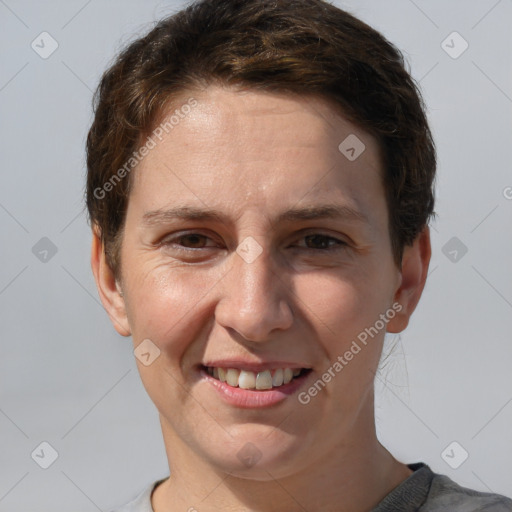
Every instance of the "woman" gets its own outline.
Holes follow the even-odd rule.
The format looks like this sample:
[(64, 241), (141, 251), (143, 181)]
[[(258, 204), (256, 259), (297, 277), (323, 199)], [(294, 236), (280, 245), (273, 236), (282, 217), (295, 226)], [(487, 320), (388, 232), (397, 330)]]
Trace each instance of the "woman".
[(321, 511), (512, 510), (511, 499), (465, 489), (421, 463), (405, 464), (395, 459), (376, 439), (373, 384), (385, 334), (404, 331), (424, 289), (431, 254), (428, 224), (434, 210), (435, 150), (419, 93), (404, 67), (401, 54), (377, 32), (342, 10), (319, 0), (200, 1), (159, 23), (152, 31), (127, 47), (103, 77), (98, 89), (95, 116), (87, 141), (88, 163), (87, 202), (93, 232), (92, 267), (102, 302), (119, 334), (132, 337), (143, 384), (159, 412), (171, 476), (151, 485), (121, 511), (170, 512), (181, 510)]

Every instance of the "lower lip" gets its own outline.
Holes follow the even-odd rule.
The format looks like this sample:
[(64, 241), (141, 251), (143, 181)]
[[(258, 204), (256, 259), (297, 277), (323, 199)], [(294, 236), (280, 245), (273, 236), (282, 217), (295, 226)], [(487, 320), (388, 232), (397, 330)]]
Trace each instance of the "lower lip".
[(297, 391), (305, 382), (311, 373), (311, 371), (304, 374), (277, 388), (266, 390), (250, 390), (231, 386), (226, 383), (216, 379), (208, 374), (202, 367), (200, 371), (202, 378), (210, 384), (224, 400), (230, 404), (240, 408), (261, 408), (273, 406), (281, 402)]

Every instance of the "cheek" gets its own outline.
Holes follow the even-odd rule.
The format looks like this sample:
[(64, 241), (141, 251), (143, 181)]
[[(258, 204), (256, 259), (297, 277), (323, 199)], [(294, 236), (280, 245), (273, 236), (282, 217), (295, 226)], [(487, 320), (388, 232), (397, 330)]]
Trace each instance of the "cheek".
[[(322, 365), (318, 377), (326, 382), (331, 398), (331, 422), (343, 423), (350, 411), (355, 411), (364, 402), (364, 398), (373, 388), (374, 373), (377, 368), (380, 358), (385, 329), (380, 329), (376, 334), (371, 328), (388, 307), (385, 290), (375, 287), (373, 280), (364, 278), (360, 274), (351, 276), (315, 275), (314, 283), (304, 279), (297, 283), (297, 294), (300, 299), (302, 313), (307, 319), (307, 323), (313, 327), (314, 335), (323, 355)], [(320, 407), (322, 399), (327, 400), (327, 394), (319, 393), (323, 398), (315, 402)]]
[(128, 277), (129, 301), (127, 305), (127, 314), (132, 330), (135, 344), (139, 343), (142, 339), (149, 338), (164, 352), (178, 357), (187, 347), (197, 334), (196, 330), (205, 326), (200, 320), (208, 316), (211, 308), (208, 301), (208, 292), (218, 280), (216, 272), (204, 273), (198, 271), (192, 272), (165, 266), (151, 266), (147, 264), (137, 270), (134, 266), (134, 272)]
[(160, 350), (159, 356), (148, 367), (136, 361), (143, 385), (159, 411), (166, 411), (169, 403), (184, 404), (190, 399), (184, 385), (190, 369), (188, 365), (190, 360), (196, 361), (200, 359), (200, 342), (207, 334), (212, 316), (212, 309), (207, 292), (214, 286), (214, 282), (199, 272), (182, 272), (178, 269), (161, 266), (148, 269), (146, 264), (145, 271), (133, 272), (128, 280), (129, 298), (127, 313), (132, 331), (134, 348), (145, 339), (151, 340)]
[(320, 340), (324, 339), (337, 346), (356, 337), (362, 329), (374, 323), (387, 306), (387, 289), (383, 287), (386, 283), (376, 283), (372, 277), (374, 273), (354, 268), (340, 274), (313, 274), (297, 279), (295, 288), (299, 301), (299, 306), (309, 320), (311, 325), (317, 326)]

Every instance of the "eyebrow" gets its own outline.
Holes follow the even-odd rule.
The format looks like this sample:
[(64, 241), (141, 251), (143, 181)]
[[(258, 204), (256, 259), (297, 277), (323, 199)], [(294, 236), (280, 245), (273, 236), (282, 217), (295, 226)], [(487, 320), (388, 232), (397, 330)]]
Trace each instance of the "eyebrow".
[(176, 219), (185, 220), (214, 221), (223, 223), (226, 222), (226, 217), (221, 213), (211, 209), (205, 209), (194, 207), (185, 206), (181, 207), (177, 207), (164, 210), (161, 209), (145, 212), (142, 219), (144, 225), (149, 226), (162, 223), (166, 223)]
[(308, 220), (327, 219), (340, 220), (342, 219), (369, 223), (368, 218), (363, 213), (348, 206), (333, 204), (329, 204), (327, 205), (315, 205), (298, 208), (294, 208), (281, 213), (278, 217), (277, 221), (289, 221)]
[[(368, 217), (361, 212), (348, 206), (333, 204), (327, 204), (323, 205), (314, 205), (297, 208), (293, 208), (279, 214), (276, 220), (277, 223), (284, 222), (330, 219), (337, 220), (345, 220), (369, 223)], [(177, 219), (192, 221), (212, 221), (222, 223), (229, 223), (229, 218), (222, 213), (213, 209), (184, 206), (163, 210), (161, 209), (145, 212), (142, 219), (144, 226), (150, 226), (167, 223)]]

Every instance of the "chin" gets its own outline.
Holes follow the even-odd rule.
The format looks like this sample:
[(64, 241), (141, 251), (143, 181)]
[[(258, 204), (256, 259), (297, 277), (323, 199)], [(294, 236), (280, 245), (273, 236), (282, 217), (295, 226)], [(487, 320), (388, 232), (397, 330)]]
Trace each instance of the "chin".
[(204, 458), (209, 461), (219, 470), (237, 477), (260, 481), (268, 481), (278, 478), (282, 478), (297, 472), (301, 464), (301, 452), (304, 448), (304, 439), (299, 438), (268, 425), (252, 425), (244, 430), (243, 436), (240, 432), (234, 436), (219, 451), (220, 443), (215, 446)]

